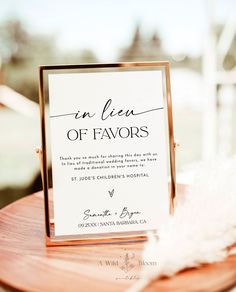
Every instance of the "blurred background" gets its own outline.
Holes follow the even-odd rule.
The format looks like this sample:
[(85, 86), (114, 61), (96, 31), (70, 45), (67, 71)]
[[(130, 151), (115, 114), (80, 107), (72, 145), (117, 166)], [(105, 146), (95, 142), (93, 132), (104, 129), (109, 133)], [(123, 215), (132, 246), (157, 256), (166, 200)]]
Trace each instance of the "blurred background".
[(230, 0), (127, 0), (102, 0), (98, 1), (86, 0), (48, 1), (0, 0), (0, 151), (0, 208), (21, 197), (41, 189), (40, 171), (38, 158), (35, 153), (35, 149), (40, 143), (40, 136), (37, 79), (37, 68), (38, 64), (106, 62), (158, 60), (169, 60), (171, 64), (172, 99), (173, 99), (175, 136), (181, 144), (177, 154), (178, 181), (189, 183), (199, 163), (221, 156), (233, 156), (236, 152), (236, 0)]

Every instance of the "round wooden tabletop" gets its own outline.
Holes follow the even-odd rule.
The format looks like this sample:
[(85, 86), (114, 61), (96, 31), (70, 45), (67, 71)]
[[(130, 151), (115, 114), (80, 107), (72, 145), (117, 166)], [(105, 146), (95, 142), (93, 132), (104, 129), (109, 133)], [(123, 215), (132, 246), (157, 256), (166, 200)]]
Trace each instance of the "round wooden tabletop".
[[(140, 265), (138, 264), (141, 257), (143, 247), (143, 243), (132, 243), (70, 246), (46, 247), (44, 234), (43, 196), (41, 192), (21, 199), (6, 207), (0, 211), (0, 279), (2, 286), (12, 290), (29, 291), (42, 291), (47, 292), (74, 291), (78, 292), (89, 291), (124, 291), (133, 284), (139, 276)], [(169, 279), (164, 279), (158, 280), (151, 284), (145, 291), (189, 291), (226, 291), (236, 284), (236, 256), (230, 256), (226, 261), (210, 265), (205, 265), (197, 269), (192, 269), (184, 271)]]

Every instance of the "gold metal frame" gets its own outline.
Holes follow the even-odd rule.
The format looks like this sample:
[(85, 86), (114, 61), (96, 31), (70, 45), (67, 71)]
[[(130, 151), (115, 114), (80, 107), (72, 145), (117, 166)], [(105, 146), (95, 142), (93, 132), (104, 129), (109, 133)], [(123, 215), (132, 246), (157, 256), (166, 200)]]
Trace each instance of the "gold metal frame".
[(130, 62), (106, 64), (91, 64), (69, 65), (45, 65), (39, 66), (39, 94), (40, 106), (41, 128), (41, 147), (36, 150), (40, 158), (42, 182), (43, 186), (44, 196), (46, 239), (46, 245), (49, 246), (65, 245), (84, 244), (92, 244), (118, 242), (139, 241), (146, 240), (146, 235), (129, 232), (130, 235), (118, 233), (108, 234), (104, 235), (100, 234), (95, 237), (88, 236), (88, 238), (84, 238), (82, 235), (65, 237), (53, 235), (54, 231), (54, 221), (51, 212), (49, 193), (47, 156), (46, 137), (45, 108), (44, 73), (46, 71), (61, 70), (80, 70), (85, 69), (98, 70), (100, 69), (115, 70), (156, 69), (162, 69), (166, 78), (163, 78), (164, 84), (164, 92), (165, 90), (164, 98), (166, 98), (167, 115), (169, 146), (170, 178), (171, 176), (169, 195), (169, 208), (170, 214), (173, 214), (174, 208), (174, 200), (176, 192), (176, 182), (175, 159), (175, 149), (178, 145), (174, 141), (174, 136), (172, 112), (170, 77), (170, 71), (169, 62), (165, 61), (158, 62), (154, 61), (150, 62)]

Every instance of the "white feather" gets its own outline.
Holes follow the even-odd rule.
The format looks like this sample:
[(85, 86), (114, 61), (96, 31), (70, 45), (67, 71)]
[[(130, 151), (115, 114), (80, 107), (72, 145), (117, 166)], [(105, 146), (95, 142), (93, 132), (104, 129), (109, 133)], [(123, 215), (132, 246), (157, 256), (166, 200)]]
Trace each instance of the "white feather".
[(146, 245), (144, 257), (147, 252), (146, 248), (151, 248), (148, 256), (158, 260), (158, 265), (152, 269), (144, 270), (141, 274), (141, 279), (128, 291), (139, 291), (147, 285), (152, 280), (162, 276), (171, 276), (185, 268), (196, 267), (204, 263), (211, 263), (223, 260), (228, 254), (227, 248), (236, 242), (236, 158), (229, 160), (219, 161), (204, 166), (199, 173), (193, 185), (190, 187), (185, 199), (182, 203), (178, 205), (173, 216), (162, 227), (158, 232), (159, 239), (154, 245), (152, 237), (152, 242)]

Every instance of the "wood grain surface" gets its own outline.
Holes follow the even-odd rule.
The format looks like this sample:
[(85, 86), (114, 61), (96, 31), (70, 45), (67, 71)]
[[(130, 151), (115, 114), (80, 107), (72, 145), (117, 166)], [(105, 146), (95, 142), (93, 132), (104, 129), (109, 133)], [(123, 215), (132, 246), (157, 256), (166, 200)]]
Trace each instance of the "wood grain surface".
[[(0, 213), (0, 254), (1, 258), (0, 267), (0, 280), (3, 286), (13, 289), (23, 291), (57, 292), (64, 291), (86, 291), (107, 292), (124, 291), (139, 277), (140, 265), (139, 261), (141, 257), (143, 247), (143, 243), (87, 245), (88, 246), (45, 247), (44, 231), (43, 202), (43, 196), (41, 192), (19, 200), (1, 210)], [(227, 291), (236, 284), (236, 256), (230, 256), (226, 261), (210, 265), (206, 265), (199, 268), (186, 270), (171, 278), (158, 280), (150, 284), (144, 291), (167, 291), (175, 292), (208, 291), (212, 292), (217, 291)]]

